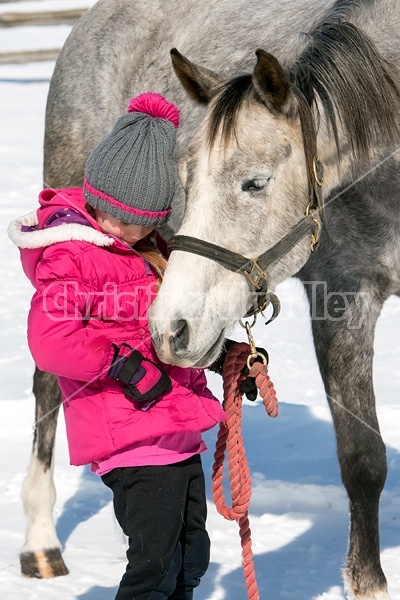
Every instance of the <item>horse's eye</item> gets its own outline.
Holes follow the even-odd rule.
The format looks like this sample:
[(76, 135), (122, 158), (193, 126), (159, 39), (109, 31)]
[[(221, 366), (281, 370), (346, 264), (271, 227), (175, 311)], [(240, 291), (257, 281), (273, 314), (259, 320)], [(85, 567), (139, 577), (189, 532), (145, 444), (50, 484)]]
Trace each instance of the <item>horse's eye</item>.
[(270, 178), (260, 178), (258, 179), (253, 179), (244, 181), (242, 185), (242, 191), (247, 192), (257, 192), (263, 189), (267, 186), (269, 179)]

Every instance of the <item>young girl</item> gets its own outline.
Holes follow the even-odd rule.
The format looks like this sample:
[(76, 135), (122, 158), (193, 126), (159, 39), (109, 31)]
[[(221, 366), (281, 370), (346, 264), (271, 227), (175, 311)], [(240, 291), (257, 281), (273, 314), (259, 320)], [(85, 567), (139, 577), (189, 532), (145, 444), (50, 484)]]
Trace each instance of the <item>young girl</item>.
[(46, 189), (40, 194), (38, 211), (12, 222), (9, 236), (20, 248), (24, 271), (36, 288), (28, 318), (28, 338), (30, 350), (39, 369), (56, 374), (62, 393), (71, 463), (75, 465), (89, 464), (113, 492), (115, 514), (125, 534), (129, 537), (128, 564), (117, 593), (116, 600), (190, 600), (209, 563), (209, 539), (205, 528), (206, 512), (205, 487), (200, 455), (206, 448), (200, 433), (225, 419), (226, 415), (207, 387), (204, 371), (161, 364), (152, 347), (147, 320), (147, 311), (156, 294), (165, 262), (156, 245), (153, 228), (166, 222), (174, 192), (175, 173), (173, 155), (179, 116), (177, 108), (157, 94), (148, 93), (131, 100), (127, 113), (119, 118), (110, 134), (94, 149), (86, 165), (84, 187), (59, 190)]

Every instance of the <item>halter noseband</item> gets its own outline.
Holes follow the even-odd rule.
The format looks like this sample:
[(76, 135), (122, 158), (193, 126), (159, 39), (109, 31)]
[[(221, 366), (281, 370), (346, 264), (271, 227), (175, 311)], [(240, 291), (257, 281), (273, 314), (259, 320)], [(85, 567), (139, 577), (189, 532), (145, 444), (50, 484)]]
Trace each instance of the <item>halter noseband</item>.
[(269, 295), (273, 298), (268, 298), (267, 287), (267, 270), (271, 264), (286, 254), (306, 235), (311, 232), (311, 251), (313, 251), (319, 240), (321, 225), (319, 214), (322, 207), (320, 194), (320, 190), (323, 180), (323, 168), (317, 156), (313, 162), (312, 174), (309, 174), (310, 199), (306, 209), (306, 214), (293, 229), (271, 248), (256, 258), (249, 258), (212, 243), (189, 236), (183, 235), (176, 235), (168, 242), (168, 248), (170, 252), (174, 250), (185, 251), (211, 259), (227, 269), (245, 276), (251, 286), (257, 293), (257, 305), (253, 305), (246, 316), (250, 316), (262, 311), (271, 301), (274, 307), (274, 314), (268, 322), (274, 319), (279, 311), (274, 294)]

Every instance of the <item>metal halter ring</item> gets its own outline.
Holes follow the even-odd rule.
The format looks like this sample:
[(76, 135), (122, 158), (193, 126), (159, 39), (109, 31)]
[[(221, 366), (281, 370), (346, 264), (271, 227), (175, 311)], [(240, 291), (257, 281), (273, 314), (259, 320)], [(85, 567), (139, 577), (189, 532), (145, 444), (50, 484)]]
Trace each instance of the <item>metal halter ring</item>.
[(248, 334), (248, 328), (250, 329), (255, 326), (257, 318), (257, 314), (259, 313), (255, 313), (251, 316), (253, 317), (253, 322), (250, 324), (248, 321), (244, 322), (243, 319), (240, 319), (239, 322), (240, 326), (245, 329)]
[(257, 352), (249, 354), (248, 358), (247, 359), (247, 364), (246, 362), (249, 371), (252, 365), (251, 361), (254, 359), (258, 358), (257, 357), (261, 358), (262, 362), (266, 367), (267, 365), (267, 360), (264, 354)]

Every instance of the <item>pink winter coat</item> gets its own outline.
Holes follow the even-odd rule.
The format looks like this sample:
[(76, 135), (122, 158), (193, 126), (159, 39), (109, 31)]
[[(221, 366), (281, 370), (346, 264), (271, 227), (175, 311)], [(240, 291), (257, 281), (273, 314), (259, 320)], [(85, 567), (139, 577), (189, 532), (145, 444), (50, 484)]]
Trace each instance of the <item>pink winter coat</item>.
[[(204, 371), (162, 364), (172, 381), (172, 390), (146, 411), (141, 410), (141, 405), (124, 396), (122, 384), (107, 376), (114, 354), (112, 344), (127, 343), (155, 362), (161, 363), (152, 348), (147, 319), (147, 311), (156, 294), (156, 277), (142, 257), (113, 236), (104, 234), (84, 209), (85, 201), (81, 189), (70, 188), (63, 190), (45, 189), (40, 195), (40, 209), (13, 222), (9, 229), (10, 238), (19, 246), (24, 270), (37, 291), (33, 297), (28, 320), (28, 342), (33, 357), (39, 369), (56, 374), (62, 393), (71, 463), (77, 465), (97, 462), (133, 444), (171, 433), (192, 431), (205, 431), (226, 418), (226, 414), (206, 386)], [(65, 215), (70, 207), (86, 225), (75, 222), (48, 227), (49, 217)]]

